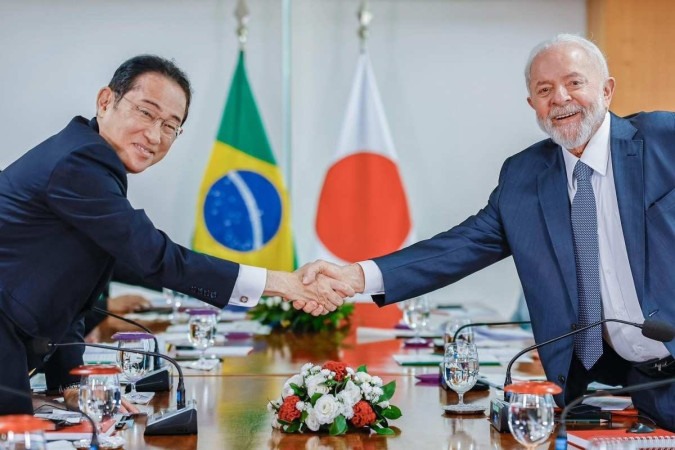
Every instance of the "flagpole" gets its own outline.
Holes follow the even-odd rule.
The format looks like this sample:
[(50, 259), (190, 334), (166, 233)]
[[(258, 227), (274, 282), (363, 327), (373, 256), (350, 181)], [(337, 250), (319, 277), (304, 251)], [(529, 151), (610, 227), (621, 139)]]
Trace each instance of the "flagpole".
[(280, 159), (288, 191), (293, 199), (292, 156), (292, 137), (291, 128), (292, 124), (291, 99), (291, 91), (292, 87), (291, 72), (292, 67), (291, 36), (292, 29), (291, 22), (291, 10), (292, 0), (283, 0), (282, 5), (282, 109), (282, 143)]
[(366, 41), (367, 41), (369, 33), (369, 27), (371, 20), (372, 22), (373, 15), (369, 8), (368, 0), (364, 0), (361, 5), (357, 13), (357, 17), (359, 21), (358, 35), (360, 42), (360, 52), (365, 53), (367, 49)]

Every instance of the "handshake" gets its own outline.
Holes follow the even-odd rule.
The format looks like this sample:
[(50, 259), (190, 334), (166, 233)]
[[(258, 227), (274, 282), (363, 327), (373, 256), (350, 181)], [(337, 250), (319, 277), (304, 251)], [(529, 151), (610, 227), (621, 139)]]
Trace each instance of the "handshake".
[(344, 299), (363, 292), (365, 283), (363, 271), (360, 265), (355, 264), (340, 266), (321, 260), (316, 261), (305, 265), (293, 273), (269, 270), (263, 295), (272, 295), (279, 296), (292, 303), (294, 308), (316, 316), (327, 314), (343, 304)]

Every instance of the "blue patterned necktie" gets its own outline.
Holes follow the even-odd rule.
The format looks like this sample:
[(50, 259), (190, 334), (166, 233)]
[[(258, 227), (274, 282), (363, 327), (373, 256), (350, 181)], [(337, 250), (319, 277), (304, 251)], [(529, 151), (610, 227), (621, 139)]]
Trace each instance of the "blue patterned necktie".
[[(590, 178), (594, 170), (579, 160), (575, 166), (573, 174), (576, 180), (577, 189), (571, 206), (571, 218), (574, 242), (578, 293), (578, 311), (579, 325), (584, 326), (601, 320), (602, 305), (601, 301), (599, 267), (599, 253), (596, 204)], [(574, 335), (574, 349), (587, 371), (598, 361), (603, 351), (602, 326), (599, 325)]]

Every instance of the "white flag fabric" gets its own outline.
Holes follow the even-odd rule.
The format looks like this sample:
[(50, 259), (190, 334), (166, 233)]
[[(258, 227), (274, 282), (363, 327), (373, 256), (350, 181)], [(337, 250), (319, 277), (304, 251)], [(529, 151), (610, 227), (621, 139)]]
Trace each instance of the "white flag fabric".
[(336, 153), (326, 175), (319, 200), (316, 220), (317, 254), (319, 258), (339, 263), (349, 263), (368, 259), (389, 253), (410, 244), (414, 238), (407, 198), (398, 167), (398, 160), (368, 55), (364, 51), (360, 56)]

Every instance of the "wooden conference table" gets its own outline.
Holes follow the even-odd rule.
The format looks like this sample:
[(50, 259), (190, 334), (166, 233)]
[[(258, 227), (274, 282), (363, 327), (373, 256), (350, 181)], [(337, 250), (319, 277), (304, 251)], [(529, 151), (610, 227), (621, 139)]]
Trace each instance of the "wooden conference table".
[[(523, 448), (507, 433), (499, 433), (491, 428), (486, 416), (453, 416), (444, 414), (440, 406), (457, 402), (457, 395), (434, 385), (418, 384), (415, 374), (438, 372), (436, 367), (403, 367), (396, 364), (390, 355), (415, 350), (405, 350), (401, 339), (358, 344), (353, 329), (349, 333), (300, 335), (285, 333), (257, 337), (248, 343), (256, 348), (245, 358), (226, 358), (218, 369), (207, 373), (185, 370), (187, 400), (196, 399), (199, 418), (199, 433), (192, 436), (143, 436), (145, 417), (138, 418), (134, 426), (121, 433), (127, 441), (126, 449), (229, 449), (233, 450), (264, 449), (370, 449), (374, 450), (419, 449), (502, 449)], [(393, 379), (398, 387), (391, 402), (401, 408), (404, 417), (390, 422), (397, 434), (388, 437), (359, 432), (337, 437), (321, 434), (285, 434), (271, 428), (272, 417), (266, 407), (268, 400), (277, 398), (286, 379), (297, 372), (305, 362), (323, 363), (328, 360), (340, 360), (355, 368), (365, 363), (370, 373), (381, 377), (385, 383)], [(156, 412), (175, 403), (175, 392), (157, 394), (150, 405)], [(481, 403), (487, 407), (490, 396), (496, 393), (492, 392), (467, 393), (464, 401)], [(530, 373), (542, 370), (534, 364), (521, 364), (517, 369)], [(481, 371), (503, 371), (503, 368), (481, 366)]]

